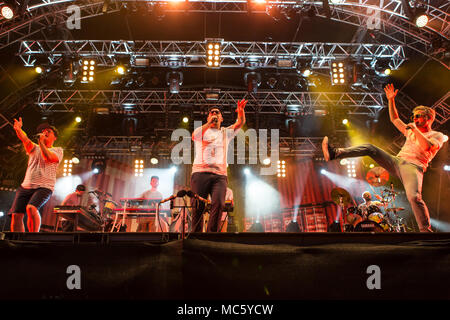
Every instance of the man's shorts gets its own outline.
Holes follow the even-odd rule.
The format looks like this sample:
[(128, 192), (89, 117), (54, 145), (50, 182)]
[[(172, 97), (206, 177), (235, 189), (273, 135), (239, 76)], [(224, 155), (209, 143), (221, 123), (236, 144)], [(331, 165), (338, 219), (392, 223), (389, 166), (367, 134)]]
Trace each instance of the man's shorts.
[(52, 195), (52, 190), (46, 188), (28, 189), (24, 188), (20, 186), (17, 190), (13, 204), (10, 210), (9, 214), (19, 213), (26, 214), (26, 205), (32, 205), (38, 209), (36, 210), (40, 210), (51, 197)]

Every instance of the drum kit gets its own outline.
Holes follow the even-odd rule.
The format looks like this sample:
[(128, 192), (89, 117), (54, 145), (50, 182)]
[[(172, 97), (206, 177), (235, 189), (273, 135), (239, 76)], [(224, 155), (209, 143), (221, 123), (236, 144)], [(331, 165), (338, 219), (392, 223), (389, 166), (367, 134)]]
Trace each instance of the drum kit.
[[(334, 188), (331, 192), (331, 197), (334, 203), (338, 205), (345, 214), (344, 223), (344, 231), (349, 232), (406, 232), (407, 228), (399, 214), (404, 208), (395, 206), (395, 197), (399, 193), (393, 190), (393, 186), (391, 183), (391, 189), (381, 189), (381, 195), (375, 195), (378, 201), (373, 204), (372, 203), (366, 206), (355, 206), (349, 192), (342, 188)], [(389, 175), (388, 171), (381, 167), (376, 167), (369, 170), (366, 176), (366, 180), (371, 186), (383, 188), (389, 180)]]

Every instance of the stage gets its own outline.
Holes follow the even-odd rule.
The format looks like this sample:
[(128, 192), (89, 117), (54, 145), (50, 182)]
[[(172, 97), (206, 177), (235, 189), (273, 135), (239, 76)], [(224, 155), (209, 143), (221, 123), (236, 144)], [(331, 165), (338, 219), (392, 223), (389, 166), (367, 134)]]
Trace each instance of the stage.
[(179, 233), (1, 233), (0, 247), (2, 283), (1, 300), (181, 300), (185, 301), (256, 300), (448, 300), (450, 296), (448, 288), (450, 275), (450, 233), (244, 233), (190, 234), (183, 241)]

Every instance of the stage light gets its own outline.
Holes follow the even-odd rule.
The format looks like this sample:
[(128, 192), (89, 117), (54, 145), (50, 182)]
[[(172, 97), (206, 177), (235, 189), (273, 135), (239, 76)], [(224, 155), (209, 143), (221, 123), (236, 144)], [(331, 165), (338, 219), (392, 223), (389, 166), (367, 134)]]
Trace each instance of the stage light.
[(388, 76), (388, 74), (389, 76), (392, 72), (390, 68), (387, 68), (384, 70), (384, 74)]
[(143, 176), (144, 168), (144, 160), (140, 159), (136, 159), (135, 162), (135, 177), (141, 176), (141, 177)]
[(321, 169), (320, 172), (320, 173), (324, 175), (324, 173), (325, 175), (327, 171), (325, 169)]
[(244, 78), (244, 82), (246, 83), (248, 92), (251, 93), (256, 93), (259, 86), (260, 86), (261, 82), (261, 77), (260, 73), (252, 72), (248, 73), (245, 73)]
[(341, 159), (340, 162), (341, 165), (347, 165), (348, 161), (347, 159)]
[(330, 70), (331, 75), (332, 85), (342, 85), (346, 84), (346, 69), (345, 65), (343, 61), (338, 61), (332, 63)]
[(71, 160), (74, 165), (75, 163), (75, 165), (80, 163), (80, 161), (78, 157), (74, 156)]
[(302, 75), (305, 77), (309, 77), (312, 73), (311, 69), (307, 68), (302, 71)]
[(13, 18), (14, 16), (14, 11), (12, 7), (8, 5), (4, 5), (1, 9), (1, 13), (4, 18), (9, 20)]
[(166, 74), (167, 86), (168, 84), (170, 93), (174, 94), (179, 93), (180, 89), (181, 84), (182, 86), (183, 80), (183, 74), (180, 72), (173, 71)]
[(343, 119), (342, 122), (342, 124), (347, 125), (349, 123), (348, 119)]
[(76, 122), (79, 123), (83, 120), (82, 119), (80, 116), (77, 116), (75, 119)]
[(450, 165), (444, 165), (444, 171), (450, 171)]
[(150, 162), (155, 165), (159, 163), (159, 160), (157, 158), (153, 157), (154, 158), (151, 158)]
[(449, 139), (450, 138), (446, 135), (444, 135), (443, 143), (444, 141), (444, 143), (448, 141)]
[(369, 166), (370, 169), (374, 168), (375, 166), (372, 162)]
[(38, 66), (35, 67), (35, 72), (39, 74), (41, 74), (43, 71), (42, 67)]
[(3, 217), (4, 216), (4, 212), (2, 211), (0, 211), (0, 217)]
[(188, 123), (189, 122), (189, 118), (187, 117), (183, 117), (183, 121), (182, 119), (183, 123)]
[(286, 164), (285, 160), (278, 160), (277, 165), (277, 177), (284, 178), (286, 177)]
[(64, 160), (63, 169), (63, 176), (71, 176), (72, 174), (73, 163), (72, 160), (66, 160), (68, 159)]
[(91, 165), (91, 168), (94, 174), (99, 174), (104, 172), (106, 168), (106, 160), (104, 159), (94, 159)]
[(414, 23), (415, 23), (417, 27), (421, 28), (425, 27), (428, 23), (429, 22), (429, 18), (426, 13), (421, 10), (418, 11), (420, 12), (417, 12), (414, 18)]
[(121, 66), (119, 66), (116, 68), (116, 72), (121, 75), (124, 75), (125, 73), (125, 67)]
[(269, 158), (267, 158), (263, 160), (263, 164), (265, 165), (269, 165), (271, 163), (271, 159)]
[(221, 45), (222, 44), (218, 41), (213, 41), (209, 42), (208, 40), (206, 47), (206, 55), (207, 67), (210, 68), (219, 68), (220, 66)]
[(250, 169), (249, 168), (245, 168), (243, 171), (245, 175), (249, 175), (250, 173)]
[(82, 78), (81, 82), (84, 83), (93, 82), (95, 77), (95, 73), (96, 61), (91, 59), (83, 59), (82, 62)]
[(274, 89), (277, 83), (277, 79), (274, 77), (269, 77), (269, 79), (267, 81), (267, 85), (271, 88), (273, 89), (273, 87)]

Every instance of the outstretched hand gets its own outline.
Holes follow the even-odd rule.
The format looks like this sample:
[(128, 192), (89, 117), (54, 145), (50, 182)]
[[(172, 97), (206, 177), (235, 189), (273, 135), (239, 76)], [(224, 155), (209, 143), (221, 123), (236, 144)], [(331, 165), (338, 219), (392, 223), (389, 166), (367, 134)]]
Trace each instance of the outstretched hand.
[(21, 130), (22, 126), (23, 126), (22, 119), (20, 116), (19, 119), (20, 120), (14, 119), (14, 124), (13, 126), (15, 130)]
[(398, 92), (398, 89), (395, 89), (393, 85), (394, 84), (388, 84), (384, 89), (384, 90), (386, 94), (387, 99), (390, 100), (395, 98)]
[(245, 106), (248, 101), (248, 100), (243, 99), (239, 101), (238, 100), (236, 112), (238, 112), (239, 113), (244, 111)]

